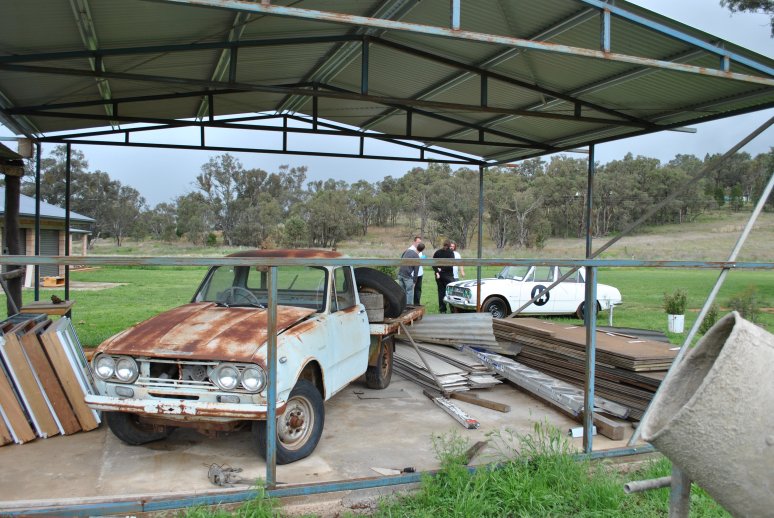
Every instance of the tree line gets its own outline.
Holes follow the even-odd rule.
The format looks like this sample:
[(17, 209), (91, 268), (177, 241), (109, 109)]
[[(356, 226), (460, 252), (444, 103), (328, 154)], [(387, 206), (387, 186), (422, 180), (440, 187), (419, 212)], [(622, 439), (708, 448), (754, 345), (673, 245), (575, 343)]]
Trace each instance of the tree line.
[[(434, 243), (446, 236), (465, 248), (474, 236), (478, 220), (479, 170), (436, 164), (413, 168), (398, 178), (390, 176), (372, 183), (362, 179), (352, 184), (334, 179), (307, 181), (307, 167), (282, 167), (276, 172), (245, 168), (235, 155), (223, 154), (210, 159), (195, 177), (191, 192), (151, 208), (136, 189), (111, 178), (105, 171), (90, 171), (83, 152), (74, 149), (71, 155), (71, 210), (95, 218), (92, 239), (112, 238), (119, 247), (127, 236), (167, 241), (186, 240), (194, 244), (263, 247), (335, 247), (340, 241), (366, 234), (370, 226), (402, 226)], [(549, 159), (535, 158), (513, 166), (486, 168), (484, 179), (484, 230), (497, 248), (542, 247), (550, 237), (582, 237), (585, 233), (585, 214), (588, 164), (586, 159), (555, 155)], [(690, 179), (700, 168), (717, 160), (719, 155), (696, 156), (679, 155), (663, 165), (658, 159), (630, 155), (595, 167), (592, 231), (596, 237), (617, 233)], [(649, 224), (678, 224), (693, 220), (704, 212), (726, 206), (735, 211), (758, 199), (774, 167), (774, 147), (771, 151), (754, 157), (741, 152), (700, 181), (690, 182), (687, 190), (653, 216)], [(65, 146), (59, 146), (41, 161), (41, 200), (64, 207), (65, 200)], [(27, 175), (21, 192), (34, 197), (34, 176)], [(766, 209), (773, 209), (774, 200), (770, 199)]]

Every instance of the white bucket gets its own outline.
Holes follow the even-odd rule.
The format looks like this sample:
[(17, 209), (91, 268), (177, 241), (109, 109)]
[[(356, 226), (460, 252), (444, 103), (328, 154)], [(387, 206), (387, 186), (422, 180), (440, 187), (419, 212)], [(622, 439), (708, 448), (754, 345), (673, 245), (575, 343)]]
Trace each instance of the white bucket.
[(734, 311), (716, 323), (666, 379), (642, 425), (642, 438), (651, 443), (719, 503), (735, 516), (770, 516), (774, 507), (774, 379), (771, 372), (774, 362), (774, 336), (742, 318)]
[(676, 315), (668, 314), (668, 331), (672, 333), (684, 333), (684, 325), (685, 315)]

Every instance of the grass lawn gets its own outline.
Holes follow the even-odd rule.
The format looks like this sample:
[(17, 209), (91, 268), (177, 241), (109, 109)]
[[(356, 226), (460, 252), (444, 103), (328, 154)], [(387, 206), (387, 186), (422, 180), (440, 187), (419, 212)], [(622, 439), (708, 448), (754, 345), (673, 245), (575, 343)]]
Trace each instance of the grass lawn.
[[(77, 302), (73, 309), (73, 320), (78, 334), (85, 347), (94, 347), (110, 336), (165, 310), (189, 302), (206, 271), (205, 267), (103, 267), (96, 269), (71, 272), (72, 281), (124, 283), (125, 285), (97, 291), (72, 289), (70, 298)], [(666, 331), (666, 317), (662, 307), (663, 294), (680, 287), (688, 292), (688, 311), (686, 315), (686, 334), (719, 273), (711, 270), (627, 269), (618, 268), (600, 271), (599, 281), (617, 287), (622, 294), (625, 303), (614, 310), (614, 325)], [(717, 300), (723, 315), (728, 309), (728, 302), (733, 296), (755, 287), (759, 306), (763, 308), (774, 306), (774, 275), (764, 271), (731, 271)], [(430, 313), (438, 313), (437, 288), (431, 276), (423, 285), (422, 300)], [(762, 311), (758, 322), (768, 329), (774, 329), (774, 312)], [(53, 293), (63, 298), (63, 289), (41, 289), (41, 300), (48, 300)], [(608, 313), (603, 311), (599, 317), (599, 325), (608, 325)], [(485, 268), (483, 276), (494, 276), (500, 268)], [(24, 302), (33, 301), (33, 290), (24, 290)], [(669, 335), (674, 343), (680, 343), (684, 335)], [(558, 319), (578, 323), (576, 318), (562, 317)], [(0, 295), (0, 304), (4, 305), (5, 297)], [(468, 277), (476, 270), (469, 268)]]

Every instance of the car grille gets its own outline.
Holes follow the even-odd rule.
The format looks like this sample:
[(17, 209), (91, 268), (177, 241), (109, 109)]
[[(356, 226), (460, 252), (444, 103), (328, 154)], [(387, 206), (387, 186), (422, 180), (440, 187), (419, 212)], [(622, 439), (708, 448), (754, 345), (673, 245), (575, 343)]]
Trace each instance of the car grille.
[(467, 295), (468, 290), (465, 288), (455, 286), (453, 287), (448, 287), (447, 290), (447, 295), (462, 297), (466, 297)]
[(134, 384), (154, 388), (179, 388), (213, 390), (220, 390), (209, 380), (208, 373), (219, 363), (210, 361), (191, 361), (143, 358), (145, 359), (137, 359), (140, 375)]

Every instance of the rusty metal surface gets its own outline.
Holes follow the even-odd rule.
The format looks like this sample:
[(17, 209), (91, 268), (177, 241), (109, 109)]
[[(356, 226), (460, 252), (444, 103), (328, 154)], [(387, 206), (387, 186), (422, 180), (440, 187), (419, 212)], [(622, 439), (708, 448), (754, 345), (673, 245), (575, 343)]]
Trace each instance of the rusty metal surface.
[[(107, 411), (114, 411), (134, 413), (149, 415), (161, 415), (182, 420), (191, 419), (197, 419), (203, 417), (253, 420), (265, 419), (267, 409), (266, 405), (261, 405), (238, 403), (212, 403), (177, 399), (151, 400), (125, 399), (106, 396), (92, 395), (87, 395), (85, 399), (87, 404), (92, 408)], [(284, 404), (277, 409), (278, 414), (284, 411)]]
[(371, 335), (386, 335), (398, 332), (401, 323), (406, 324), (410, 324), (418, 320), (422, 319), (425, 313), (425, 306), (408, 306), (408, 309), (396, 318), (388, 319), (381, 323), (369, 323), (369, 331)]
[[(267, 312), (262, 309), (238, 307), (221, 307), (209, 302), (189, 304), (167, 311), (109, 339), (100, 346), (98, 350), (115, 354), (169, 358), (214, 360), (243, 362), (256, 362), (255, 353), (267, 341)], [(276, 331), (279, 333), (314, 313), (312, 309), (285, 306), (278, 306)]]
[(344, 257), (340, 252), (328, 250), (316, 249), (257, 249), (255, 250), (241, 251), (229, 255), (226, 257), (232, 257), (247, 258), (251, 257), (260, 258), (306, 258), (329, 259), (334, 259)]

